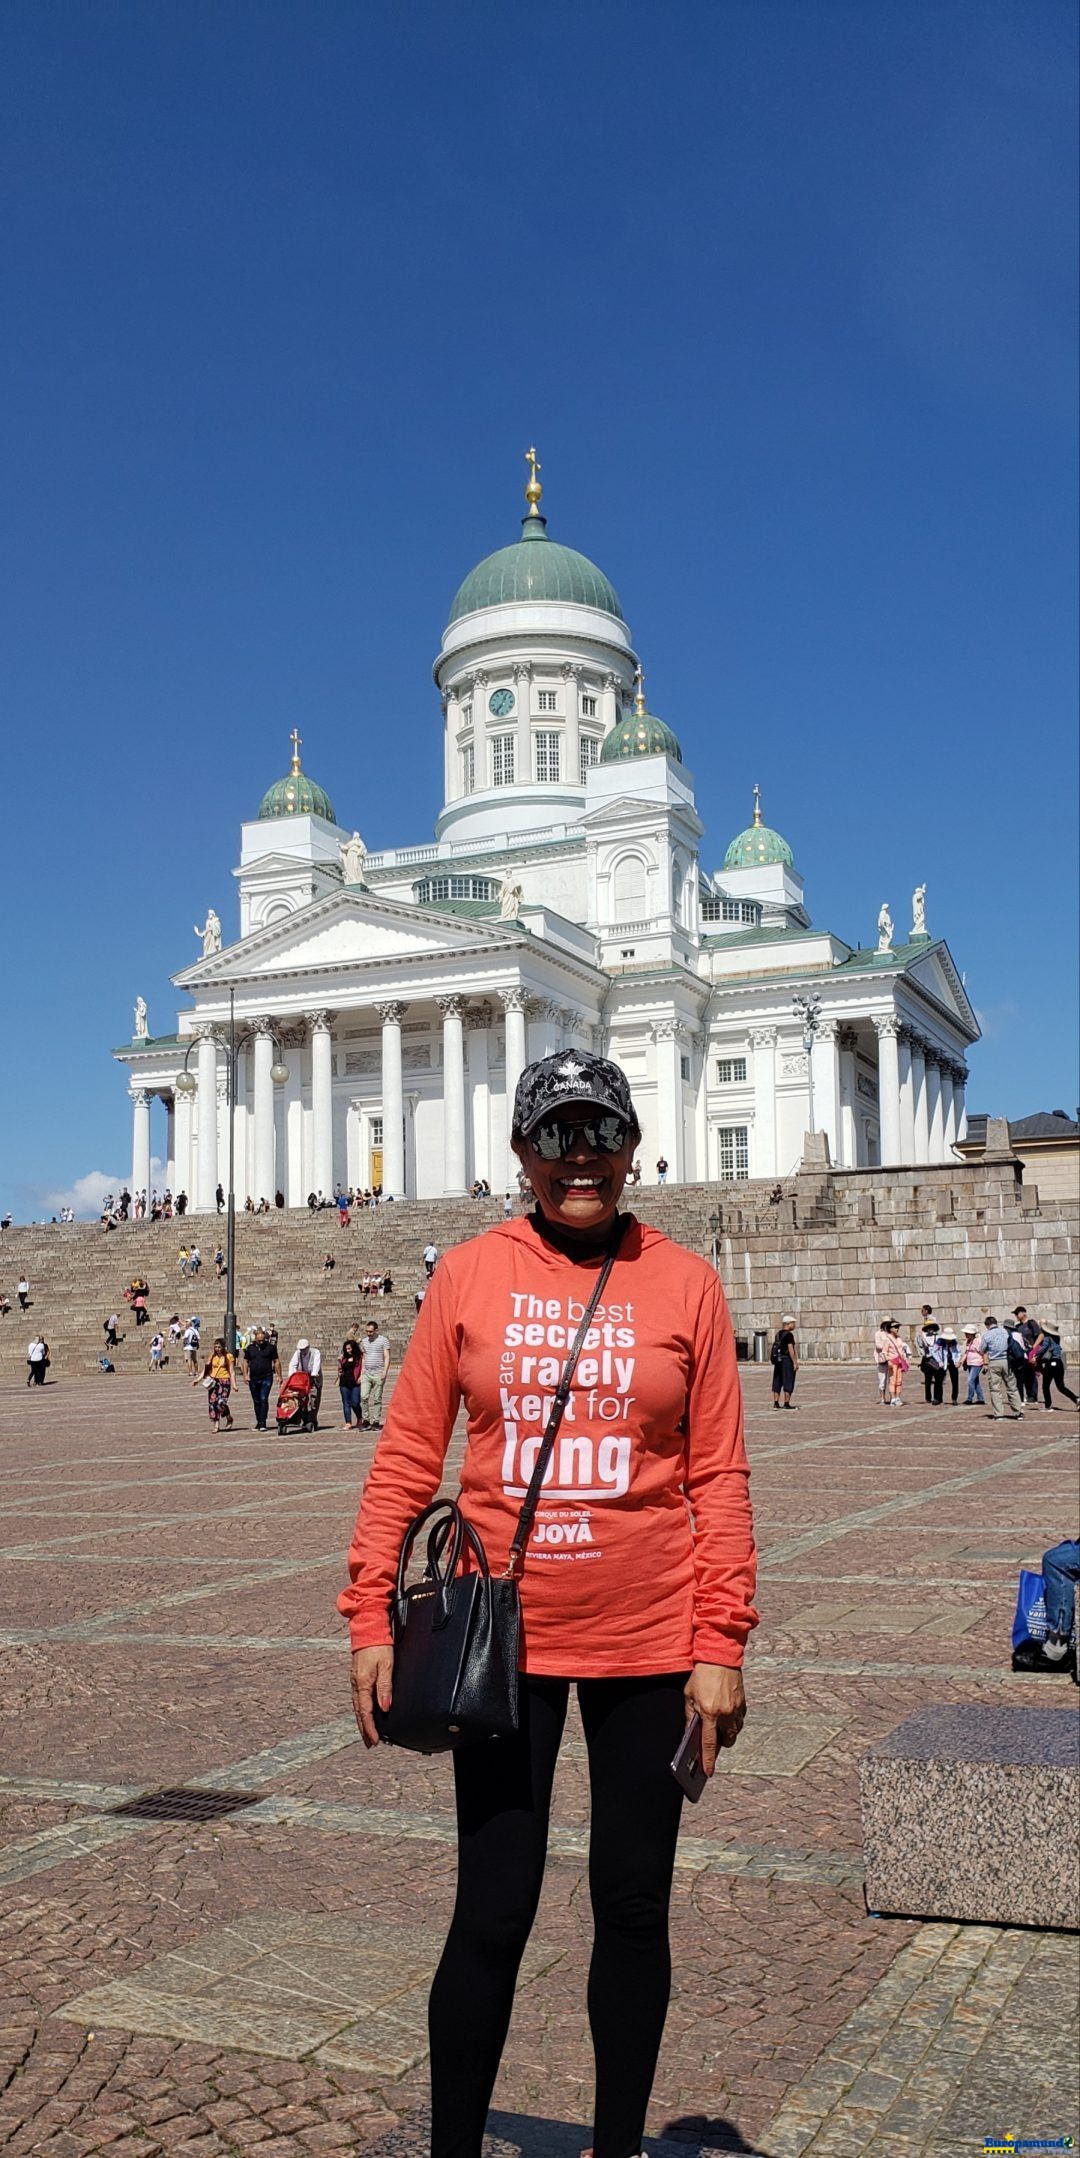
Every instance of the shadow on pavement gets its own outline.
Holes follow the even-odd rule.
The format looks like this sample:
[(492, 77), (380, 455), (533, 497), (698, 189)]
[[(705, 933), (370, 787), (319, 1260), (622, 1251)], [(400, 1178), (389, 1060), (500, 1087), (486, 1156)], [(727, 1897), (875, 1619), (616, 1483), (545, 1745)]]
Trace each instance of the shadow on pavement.
[[(588, 2143), (589, 2130), (582, 2125), (495, 2111), (489, 2115), (483, 2158), (580, 2158)], [(732, 2123), (722, 2118), (697, 2115), (670, 2121), (662, 2137), (646, 2136), (647, 2158), (714, 2158), (714, 2154), (742, 2154), (742, 2158), (761, 2158), (756, 2146), (746, 2142)], [(417, 2114), (372, 2146), (366, 2146), (363, 2158), (422, 2158), (428, 2147), (429, 2121), (426, 2113)]]

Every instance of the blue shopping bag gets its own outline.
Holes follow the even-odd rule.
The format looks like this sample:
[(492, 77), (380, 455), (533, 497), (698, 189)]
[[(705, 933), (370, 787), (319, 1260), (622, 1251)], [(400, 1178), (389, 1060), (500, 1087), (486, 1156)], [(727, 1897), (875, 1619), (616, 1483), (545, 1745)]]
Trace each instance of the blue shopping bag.
[(1020, 1569), (1017, 1602), (1012, 1631), (1012, 1645), (1015, 1650), (1028, 1641), (1040, 1644), (1045, 1641), (1048, 1632), (1043, 1575), (1027, 1569)]

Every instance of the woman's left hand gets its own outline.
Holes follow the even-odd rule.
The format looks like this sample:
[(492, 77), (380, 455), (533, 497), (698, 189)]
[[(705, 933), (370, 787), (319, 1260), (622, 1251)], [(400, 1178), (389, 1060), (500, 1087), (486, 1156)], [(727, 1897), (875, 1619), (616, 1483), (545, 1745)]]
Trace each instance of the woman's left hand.
[(702, 1766), (710, 1778), (715, 1770), (718, 1748), (734, 1746), (745, 1719), (746, 1703), (741, 1670), (699, 1662), (693, 1669), (684, 1692), (687, 1722), (697, 1712), (702, 1720)]

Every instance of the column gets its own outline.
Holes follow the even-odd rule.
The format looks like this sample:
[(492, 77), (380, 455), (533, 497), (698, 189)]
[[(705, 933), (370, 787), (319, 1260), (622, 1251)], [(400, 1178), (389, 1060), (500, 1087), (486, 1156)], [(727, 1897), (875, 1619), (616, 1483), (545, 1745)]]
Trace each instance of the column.
[(176, 1187), (175, 1179), (176, 1171), (176, 1110), (175, 1097), (170, 1095), (165, 1097), (166, 1103), (167, 1123), (165, 1174), (165, 1188), (175, 1195)]
[(522, 664), (514, 667), (515, 719), (516, 724), (515, 785), (529, 784), (532, 778), (531, 699), (532, 666)]
[(878, 1038), (878, 1071), (881, 1166), (888, 1167), (899, 1165), (901, 1155), (899, 1040), (901, 1024), (895, 1013), (876, 1017), (873, 1021)]
[(840, 1159), (839, 1147), (840, 1131), (838, 1028), (836, 1021), (822, 1020), (815, 1032), (812, 1051), (815, 1128), (827, 1134), (831, 1162), (836, 1165)]
[(954, 1159), (953, 1146), (955, 1136), (954, 1067), (951, 1062), (943, 1061), (941, 1068), (942, 1148), (942, 1160), (949, 1163)]
[(405, 1192), (401, 1024), (408, 1006), (403, 1002), (393, 1001), (376, 1005), (382, 1023), (383, 1190), (385, 1196), (398, 1200), (404, 1198)]
[(676, 1020), (663, 1020), (654, 1024), (653, 1035), (655, 1046), (659, 1145), (661, 1154), (668, 1161), (669, 1183), (682, 1183), (685, 1175), (685, 1142), (680, 1058), (685, 1031)]
[(912, 1060), (912, 1033), (909, 1027), (902, 1025), (898, 1039), (900, 1096), (900, 1160), (903, 1165), (912, 1165), (916, 1159), (915, 1124), (915, 1102)]
[(959, 1145), (965, 1139), (967, 1128), (967, 1118), (965, 1092), (968, 1073), (965, 1066), (957, 1066), (957, 1072), (954, 1078), (954, 1097), (955, 1143)]
[(708, 1078), (709, 1038), (707, 1029), (703, 1029), (694, 1036), (694, 1046), (697, 1053), (697, 1090), (695, 1102), (695, 1181), (702, 1182), (708, 1181)]
[(463, 999), (459, 994), (435, 998), (443, 1019), (444, 1194), (448, 1196), (464, 1196), (466, 1191), (465, 1080), (463, 1026)]
[(175, 1181), (173, 1186), (174, 1196), (184, 1193), (190, 1204), (192, 1200), (192, 1105), (190, 1096), (180, 1093), (175, 1098)]
[[(460, 758), (456, 742), (461, 726), (461, 718), (457, 687), (447, 689), (443, 705), (444, 715), (444, 801), (448, 804), (458, 799), (461, 793)], [(474, 710), (474, 742), (477, 734)], [(478, 773), (477, 784), (483, 783)]]
[(925, 1053), (926, 1071), (926, 1091), (928, 1134), (928, 1161), (932, 1164), (941, 1162), (944, 1157), (942, 1107), (940, 1083), (941, 1061), (938, 1051), (928, 1048)]
[(526, 1064), (525, 1021), (527, 993), (521, 985), (499, 992), (505, 1011), (505, 1071), (507, 1156), (505, 1188), (514, 1188), (519, 1165), (511, 1147), (513, 1108), (517, 1085)]
[(275, 1196), (275, 1098), (271, 1073), (275, 1055), (272, 1020), (260, 1017), (255, 1023), (253, 1067), (254, 1167), (252, 1195), (257, 1203), (264, 1197), (272, 1206)]
[(197, 1161), (195, 1208), (199, 1213), (214, 1212), (216, 1208), (215, 1193), (218, 1180), (218, 1108), (217, 1085), (217, 1045), (210, 1027), (199, 1029), (199, 1045), (197, 1063)]
[(613, 673), (609, 673), (604, 678), (601, 694), (601, 712), (604, 737), (608, 734), (619, 721), (618, 689), (618, 677)]
[(914, 1163), (919, 1166), (928, 1163), (930, 1158), (929, 1143), (929, 1123), (926, 1081), (925, 1043), (922, 1037), (913, 1033), (911, 1039), (911, 1061), (914, 1107)]
[(333, 1057), (332, 1052), (331, 1015), (324, 1010), (306, 1014), (311, 1037), (312, 1079), (312, 1189), (328, 1198), (332, 1197), (334, 1186), (332, 1112)]
[(565, 705), (564, 758), (563, 781), (573, 787), (578, 787), (580, 774), (579, 721), (580, 712), (579, 695), (582, 669), (567, 664), (563, 669)]
[(141, 1087), (132, 1090), (133, 1114), (132, 1192), (133, 1201), (145, 1192), (148, 1204), (151, 1195), (150, 1112), (150, 1093)]
[(857, 1035), (853, 1027), (840, 1028), (838, 1040), (839, 1055), (840, 1103), (840, 1159), (843, 1166), (853, 1168), (859, 1166), (858, 1124), (857, 1107)]
[[(775, 1177), (777, 1170), (776, 1114), (776, 1058), (777, 1028), (770, 1026), (750, 1030), (749, 1039), (753, 1060), (754, 1116), (754, 1137), (752, 1173), (755, 1178)], [(703, 1177), (708, 1174), (703, 1151), (702, 1164), (699, 1172)]]
[(468, 1048), (468, 1071), (472, 1118), (472, 1152), (474, 1176), (481, 1181), (491, 1182), (489, 1051), (490, 1044), (491, 1006), (485, 1003), (468, 1011), (466, 1024), (469, 1031)]

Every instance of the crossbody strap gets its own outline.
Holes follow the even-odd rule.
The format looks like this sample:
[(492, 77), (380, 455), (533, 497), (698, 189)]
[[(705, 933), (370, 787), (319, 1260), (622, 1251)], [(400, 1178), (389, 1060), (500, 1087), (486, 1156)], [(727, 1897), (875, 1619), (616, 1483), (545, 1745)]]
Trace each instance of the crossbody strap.
[(625, 1215), (619, 1218), (612, 1240), (570, 1350), (554, 1396), (552, 1409), (520, 1512), (504, 1577), (517, 1580), (522, 1572), (525, 1551), (532, 1529), (544, 1479), (564, 1413), (579, 1356), (611, 1271), (630, 1217)]

